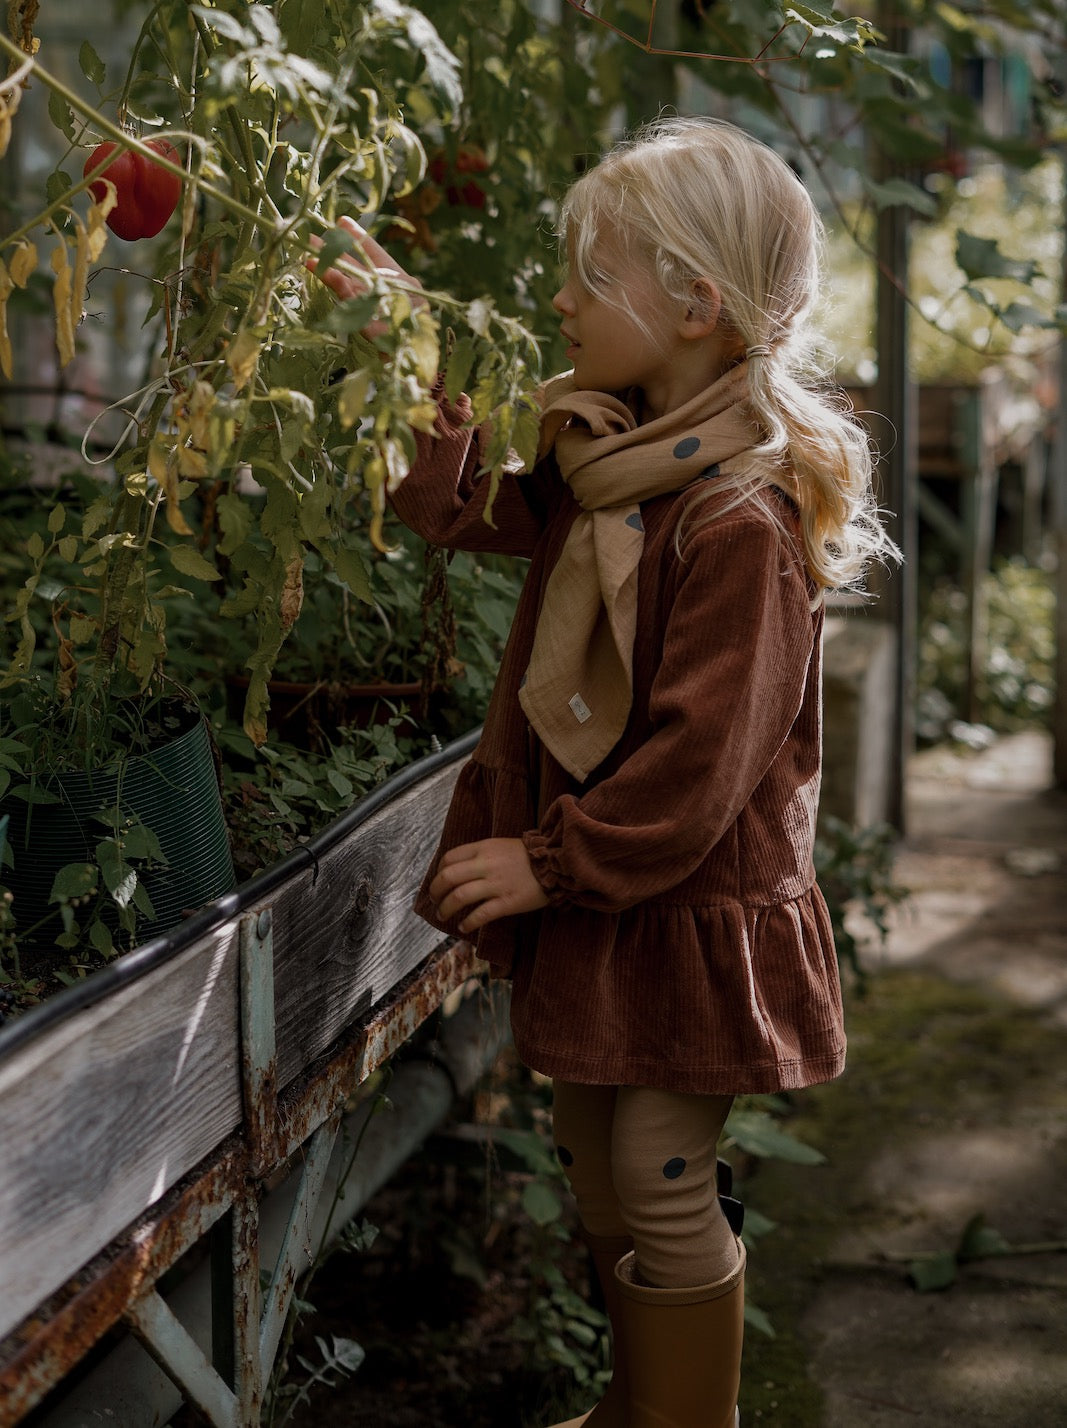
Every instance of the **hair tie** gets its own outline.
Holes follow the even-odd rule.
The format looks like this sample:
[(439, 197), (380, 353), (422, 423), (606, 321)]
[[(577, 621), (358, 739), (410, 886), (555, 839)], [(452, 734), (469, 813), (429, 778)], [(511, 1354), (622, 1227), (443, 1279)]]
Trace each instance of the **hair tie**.
[(765, 344), (755, 344), (745, 349), (745, 358), (750, 359), (756, 357), (763, 357), (771, 355), (771, 348)]

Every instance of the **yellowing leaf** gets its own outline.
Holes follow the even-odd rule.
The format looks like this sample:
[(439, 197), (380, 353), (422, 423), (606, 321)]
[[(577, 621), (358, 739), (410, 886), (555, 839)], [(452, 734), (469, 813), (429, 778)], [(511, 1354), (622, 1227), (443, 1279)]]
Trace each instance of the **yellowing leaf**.
[(349, 429), (362, 417), (365, 407), (372, 374), (366, 369), (361, 369), (348, 375), (341, 384), (338, 394), (338, 411), (343, 429)]
[(162, 488), (165, 496), (165, 513), (168, 525), (176, 534), (187, 536), (193, 534), (181, 511), (178, 488), (178, 461), (175, 449), (158, 437), (150, 444), (148, 458), (148, 470)]
[(0, 371), (9, 380), (13, 374), (13, 360), (12, 349), (7, 327), (7, 312), (8, 300), (14, 285), (5, 264), (0, 259)]
[(76, 235), (75, 259), (70, 297), (72, 330), (76, 331), (81, 322), (87, 285), (89, 261), (90, 257), (88, 235), (84, 225), (75, 216)]
[(209, 419), (216, 400), (215, 390), (210, 383), (201, 379), (194, 382), (187, 395), (188, 416), (193, 442), (200, 450), (210, 450), (212, 424)]
[(416, 314), (416, 330), (410, 340), (409, 347), (414, 357), (416, 373), (422, 385), (428, 389), (436, 380), (440, 359), (440, 350), (437, 325), (431, 315), (423, 309)]
[(241, 329), (230, 342), (226, 356), (227, 364), (233, 376), (235, 386), (238, 391), (242, 390), (255, 373), (262, 344), (248, 329)]
[(67, 366), (75, 355), (74, 329), (71, 316), (72, 275), (65, 243), (61, 242), (52, 252), (51, 265), (56, 275), (53, 291), (53, 297), (56, 321), (56, 340), (61, 366)]
[(24, 238), (17, 246), (10, 260), (10, 274), (12, 282), (18, 287), (24, 288), (36, 268), (38, 261), (38, 253), (35, 245)]
[(96, 261), (105, 247), (107, 236), (106, 218), (115, 206), (117, 199), (117, 191), (113, 182), (104, 176), (102, 180), (106, 186), (105, 197), (99, 201), (93, 201), (90, 206), (88, 216), (88, 253), (91, 261)]
[(196, 479), (202, 479), (208, 475), (208, 464), (206, 454), (193, 447), (183, 446), (178, 449), (178, 471), (181, 476)]

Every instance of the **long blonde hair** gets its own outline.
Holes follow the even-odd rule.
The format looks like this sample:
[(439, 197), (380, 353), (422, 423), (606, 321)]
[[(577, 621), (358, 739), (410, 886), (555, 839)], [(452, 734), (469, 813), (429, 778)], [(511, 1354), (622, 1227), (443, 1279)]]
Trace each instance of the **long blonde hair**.
[[(811, 197), (788, 164), (764, 144), (726, 121), (670, 117), (652, 123), (616, 147), (571, 187), (561, 209), (560, 233), (580, 282), (625, 305), (625, 293), (610, 289), (596, 259), (597, 239), (605, 223), (625, 250), (647, 263), (668, 296), (691, 305), (694, 280), (706, 276), (718, 286), (722, 299), (721, 325), (737, 337), (737, 358), (748, 362), (749, 406), (763, 437), (742, 469), (707, 486), (708, 498), (732, 491), (732, 500), (715, 500), (712, 517), (773, 485), (786, 489), (799, 508), (807, 568), (819, 588), (854, 588), (871, 558), (898, 554), (882, 527), (872, 489), (872, 452), (867, 434), (852, 417), (844, 398), (811, 386), (813, 339), (810, 318), (818, 299), (824, 229)], [(697, 502), (689, 503), (686, 520), (691, 520)]]

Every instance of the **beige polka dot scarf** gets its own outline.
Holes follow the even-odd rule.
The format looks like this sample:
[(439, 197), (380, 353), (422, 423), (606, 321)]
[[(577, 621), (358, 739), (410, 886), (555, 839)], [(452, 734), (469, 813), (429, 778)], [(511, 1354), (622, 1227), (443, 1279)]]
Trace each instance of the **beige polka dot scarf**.
[(530, 661), (519, 699), (531, 725), (557, 761), (581, 783), (607, 755), (623, 733), (632, 704), (632, 656), (636, 624), (638, 567), (645, 539), (640, 502), (683, 488), (756, 443), (757, 437), (743, 400), (748, 389), (743, 364), (677, 410), (640, 426), (626, 403), (608, 394), (576, 389), (569, 374), (548, 383), (543, 394), (541, 455), (554, 448), (559, 467), (582, 509), (549, 576)]

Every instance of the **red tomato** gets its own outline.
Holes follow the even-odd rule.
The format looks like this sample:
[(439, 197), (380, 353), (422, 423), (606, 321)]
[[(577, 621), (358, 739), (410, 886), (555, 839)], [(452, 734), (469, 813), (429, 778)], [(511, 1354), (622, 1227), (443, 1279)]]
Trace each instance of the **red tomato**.
[[(181, 182), (179, 178), (135, 152), (127, 150), (105, 169), (106, 177), (116, 186), (117, 202), (105, 221), (116, 235), (126, 240), (153, 237), (161, 231), (176, 207), (181, 191)], [(86, 162), (83, 172), (83, 178), (117, 147), (108, 140), (93, 150)], [(179, 154), (167, 140), (155, 139), (147, 141), (146, 147), (175, 163), (180, 163)], [(99, 202), (107, 195), (102, 176), (89, 186), (94, 198)]]

